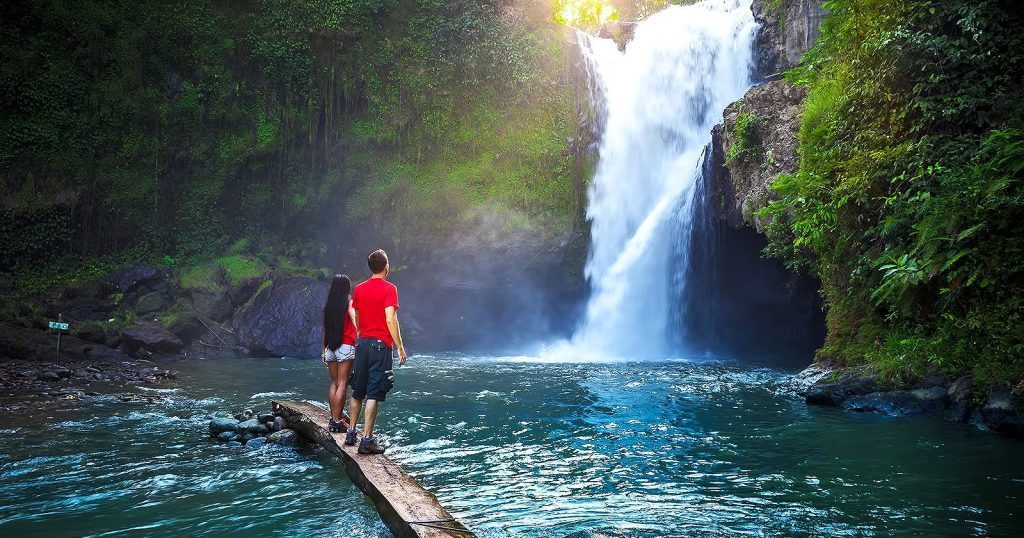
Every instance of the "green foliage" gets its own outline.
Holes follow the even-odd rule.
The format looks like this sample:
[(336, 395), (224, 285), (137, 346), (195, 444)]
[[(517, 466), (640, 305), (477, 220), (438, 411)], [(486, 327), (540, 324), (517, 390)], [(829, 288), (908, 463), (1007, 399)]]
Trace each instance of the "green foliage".
[(219, 264), (211, 263), (204, 263), (182, 270), (178, 280), (181, 288), (188, 290), (215, 290), (222, 287), (223, 274), (223, 269)]
[(1017, 382), (1024, 378), (1024, 306), (1024, 233), (1018, 224), (1024, 216), (1024, 96), (1024, 22), (1008, 1), (906, 2), (832, 0), (819, 43), (786, 78), (809, 87), (799, 138), (799, 172), (781, 176), (772, 187), (781, 198), (760, 213), (773, 219), (768, 253), (784, 257), (789, 265), (812, 269), (821, 277), (828, 308), (829, 335), (821, 355), (849, 362), (872, 361), (897, 380), (910, 379), (932, 364), (952, 372), (971, 371), (984, 382)]
[(256, 258), (247, 256), (236, 255), (219, 258), (214, 262), (222, 268), (229, 281), (233, 284), (236, 285), (247, 279), (262, 276), (267, 272), (268, 268), (263, 262)]
[(757, 118), (753, 112), (740, 112), (737, 117), (733, 130), (731, 134), (734, 142), (726, 149), (726, 165), (730, 165), (738, 159), (744, 158), (759, 149), (760, 143), (755, 133)]
[[(71, 256), (83, 264), (128, 252), (190, 270), (220, 256), (309, 242), (331, 227), (371, 226), (359, 219), (372, 210), (401, 207), (404, 221), (391, 223), (397, 234), (413, 235), (425, 211), (438, 220), (427, 227), (447, 229), (479, 207), (499, 206), (521, 213), (520, 223), (566, 223), (573, 212), (569, 159), (562, 155), (574, 112), (559, 30), (550, 24), (515, 17), (506, 2), (414, 0), (259, 0), (241, 5), (203, 0), (81, 3), (68, 0), (30, 0), (4, 5), (0, 24), (0, 185), (17, 204), (0, 217), (0, 274), (16, 275), (19, 282), (38, 272), (36, 287), (59, 280), (57, 268)], [(310, 248), (298, 265), (315, 267), (325, 253), (322, 243)], [(238, 249), (230, 246), (241, 237), (259, 238), (260, 245)], [(201, 288), (212, 275), (196, 273), (184, 279)]]

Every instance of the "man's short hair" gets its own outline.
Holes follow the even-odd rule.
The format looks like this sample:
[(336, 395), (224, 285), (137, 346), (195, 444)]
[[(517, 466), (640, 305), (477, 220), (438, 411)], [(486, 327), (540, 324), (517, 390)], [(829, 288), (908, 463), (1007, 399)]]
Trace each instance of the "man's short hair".
[(384, 271), (388, 264), (388, 257), (384, 250), (379, 249), (369, 254), (368, 259), (368, 267), (373, 274), (378, 274)]

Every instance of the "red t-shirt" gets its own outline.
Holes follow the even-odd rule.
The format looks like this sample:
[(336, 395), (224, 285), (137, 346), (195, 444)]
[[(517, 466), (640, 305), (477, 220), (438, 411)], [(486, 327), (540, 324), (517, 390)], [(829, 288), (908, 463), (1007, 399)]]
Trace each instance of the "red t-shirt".
[(352, 345), (354, 346), (356, 342), (356, 328), (347, 309), (346, 308), (344, 315), (342, 344)]
[(394, 343), (386, 323), (385, 308), (391, 306), (399, 308), (397, 287), (381, 278), (371, 278), (356, 286), (353, 292), (353, 306), (356, 311), (359, 324), (359, 337), (380, 339), (393, 349)]

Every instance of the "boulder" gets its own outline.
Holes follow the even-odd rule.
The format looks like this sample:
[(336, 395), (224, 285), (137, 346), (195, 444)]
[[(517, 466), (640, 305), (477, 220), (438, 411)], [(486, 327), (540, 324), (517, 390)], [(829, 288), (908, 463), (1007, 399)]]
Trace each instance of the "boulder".
[(151, 353), (173, 353), (179, 351), (183, 345), (181, 340), (158, 323), (140, 323), (126, 330), (123, 334), (125, 342), (133, 349), (147, 351)]
[(209, 331), (195, 313), (182, 313), (172, 317), (171, 321), (167, 325), (167, 329), (184, 342), (190, 342), (198, 339)]
[(108, 330), (103, 323), (95, 321), (88, 321), (80, 323), (73, 324), (71, 334), (86, 341), (98, 343), (112, 348), (117, 346), (120, 342), (121, 338), (119, 333), (112, 330)]
[(258, 293), (243, 309), (236, 313), (232, 322), (241, 345), (255, 355), (272, 356), (314, 357), (319, 354), (322, 338), (321, 316), (328, 289), (327, 283), (304, 277), (298, 277), (278, 280)]
[(273, 433), (267, 437), (267, 441), (274, 444), (289, 446), (295, 445), (297, 439), (297, 435), (295, 431), (290, 429), (283, 429)]
[(160, 270), (154, 267), (143, 264), (139, 264), (134, 266), (117, 270), (112, 273), (107, 277), (106, 281), (122, 293), (128, 293), (140, 289), (151, 288), (166, 279), (166, 275)]
[(980, 411), (984, 425), (995, 431), (1019, 436), (1024, 434), (1024, 398), (1014, 394), (1008, 387), (991, 391), (988, 399), (982, 407)]
[(150, 292), (140, 297), (135, 304), (135, 312), (140, 315), (144, 315), (162, 310), (169, 304), (165, 295), (159, 292)]
[(236, 433), (241, 431), (239, 422), (232, 418), (218, 417), (210, 421), (209, 425), (209, 429), (211, 436), (218, 436), (223, 433), (228, 432)]
[(262, 412), (257, 415), (258, 420), (262, 423), (272, 421), (274, 417), (273, 413), (267, 412)]
[(255, 419), (249, 419), (242, 422), (238, 425), (239, 430), (248, 433), (258, 433), (263, 426)]
[(804, 395), (807, 403), (838, 406), (850, 397), (870, 394), (877, 391), (877, 378), (869, 373), (853, 369), (836, 371), (828, 377), (808, 387)]
[(245, 445), (249, 449), (258, 449), (262, 447), (266, 444), (267, 440), (265, 437), (256, 437), (247, 441)]
[(248, 302), (258, 290), (265, 280), (265, 277), (250, 277), (242, 280), (237, 284), (230, 285), (229, 294), (230, 300), (235, 307), (241, 306)]
[(238, 436), (237, 432), (229, 431), (224, 431), (216, 436), (219, 441), (223, 442), (227, 442), (235, 440)]
[(188, 291), (196, 312), (212, 320), (220, 322), (225, 320), (232, 314), (232, 304), (228, 292), (223, 289), (193, 289)]
[(282, 430), (286, 428), (286, 424), (283, 417), (274, 417), (271, 428), (271, 430), (276, 432)]
[(947, 407), (946, 416), (952, 420), (963, 423), (967, 423), (970, 419), (973, 409), (972, 401), (973, 397), (973, 376), (969, 375), (964, 375), (953, 382), (947, 391), (946, 398), (946, 403)]

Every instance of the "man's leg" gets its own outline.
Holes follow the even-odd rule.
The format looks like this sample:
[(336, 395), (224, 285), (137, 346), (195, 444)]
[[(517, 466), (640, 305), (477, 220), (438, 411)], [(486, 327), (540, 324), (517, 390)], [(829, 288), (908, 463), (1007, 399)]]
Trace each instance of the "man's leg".
[(372, 437), (378, 409), (378, 401), (375, 399), (368, 399), (366, 405), (366, 411), (364, 427), (364, 437)]
[(362, 400), (358, 400), (353, 397), (350, 402), (349, 413), (350, 427), (354, 429), (357, 425), (359, 420), (359, 413), (361, 412), (362, 404)]

